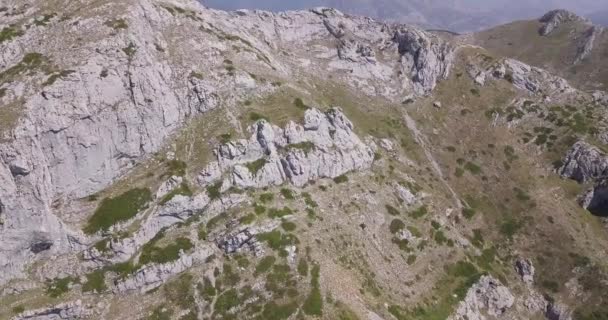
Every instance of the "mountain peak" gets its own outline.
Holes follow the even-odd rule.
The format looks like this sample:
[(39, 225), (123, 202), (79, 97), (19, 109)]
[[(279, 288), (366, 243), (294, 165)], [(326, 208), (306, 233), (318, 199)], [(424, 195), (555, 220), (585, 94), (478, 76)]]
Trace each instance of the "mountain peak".
[(541, 35), (545, 36), (548, 35), (556, 29), (560, 25), (564, 23), (578, 21), (588, 23), (590, 22), (587, 19), (579, 16), (573, 12), (563, 9), (557, 9), (548, 12), (539, 19), (540, 22), (544, 24), (539, 31)]

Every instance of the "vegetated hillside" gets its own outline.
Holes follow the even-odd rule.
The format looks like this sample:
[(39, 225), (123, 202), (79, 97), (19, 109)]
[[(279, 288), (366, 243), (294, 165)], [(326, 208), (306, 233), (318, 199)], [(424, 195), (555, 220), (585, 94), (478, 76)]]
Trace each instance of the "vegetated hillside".
[(248, 12), (231, 13), (206, 9), (194, 1), (127, 0), (79, 1), (54, 0), (32, 5), (14, 1), (1, 8), (0, 69), (1, 132), (0, 159), (0, 319), (392, 319), (604, 319), (607, 313), (605, 170), (608, 166), (605, 110), (606, 101), (549, 72), (466, 43), (468, 38), (429, 33), (410, 26), (384, 23), (327, 9), (284, 13)]
[[(496, 54), (515, 58), (535, 66), (547, 69), (572, 81), (584, 89), (592, 90), (594, 89), (605, 90), (608, 79), (608, 75), (603, 67), (608, 53), (608, 35), (601, 26), (592, 24), (587, 20), (565, 11), (554, 11), (540, 19), (527, 21), (517, 21), (474, 34), (475, 43)], [(542, 34), (541, 30), (546, 24), (553, 25), (550, 32)]]

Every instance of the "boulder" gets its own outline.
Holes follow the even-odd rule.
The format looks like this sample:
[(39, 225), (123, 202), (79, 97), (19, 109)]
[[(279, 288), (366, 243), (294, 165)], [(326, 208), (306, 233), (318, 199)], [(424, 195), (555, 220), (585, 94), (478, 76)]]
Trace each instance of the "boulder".
[(502, 316), (507, 310), (513, 306), (515, 299), (508, 288), (501, 284), (500, 281), (490, 276), (483, 275), (478, 282), (469, 289), (463, 301), (459, 304), (455, 313), (448, 319), (453, 320), (486, 320), (485, 314), (494, 317)]

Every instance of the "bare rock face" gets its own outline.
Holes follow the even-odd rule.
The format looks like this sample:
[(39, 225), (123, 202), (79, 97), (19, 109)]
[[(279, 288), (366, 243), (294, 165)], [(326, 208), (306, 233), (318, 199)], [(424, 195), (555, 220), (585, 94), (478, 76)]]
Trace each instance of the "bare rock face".
[(524, 259), (522, 258), (517, 260), (515, 264), (515, 268), (517, 272), (520, 276), (523, 282), (529, 284), (533, 283), (534, 279), (535, 269), (532, 263), (529, 259)]
[(573, 21), (585, 21), (584, 19), (573, 13), (569, 11), (565, 10), (557, 9), (559, 10), (554, 10), (547, 13), (538, 20), (544, 25), (540, 28), (539, 32), (543, 37), (548, 35), (558, 28), (561, 24)]
[(156, 264), (145, 267), (134, 274), (123, 280), (119, 280), (113, 291), (117, 293), (138, 290), (142, 292), (146, 292), (160, 286), (168, 279), (192, 267), (193, 263), (193, 256), (182, 254), (178, 260), (169, 263), (161, 264)]
[(571, 320), (572, 318), (571, 312), (568, 310), (567, 306), (564, 305), (556, 302), (549, 302), (545, 313), (545, 317), (549, 320)]
[(84, 305), (81, 300), (77, 300), (77, 301), (60, 304), (50, 308), (33, 310), (29, 310), (12, 319), (16, 320), (74, 320), (89, 319), (92, 315), (92, 311)]
[(325, 113), (315, 109), (306, 110), (303, 126), (292, 122), (283, 129), (261, 120), (250, 128), (251, 136), (249, 140), (241, 140), (224, 144), (215, 150), (218, 161), (210, 164), (199, 174), (199, 183), (204, 186), (212, 183), (222, 176), (222, 173), (229, 172), (229, 179), (224, 183), (242, 188), (261, 188), (274, 185), (279, 185), (287, 181), (297, 186), (302, 186), (310, 181), (322, 178), (334, 178), (351, 171), (363, 170), (370, 167), (374, 158), (374, 150), (368, 146), (354, 133), (352, 124), (339, 109), (333, 109)]
[(513, 306), (515, 299), (508, 288), (502, 285), (500, 281), (490, 276), (482, 276), (477, 283), (470, 288), (464, 300), (459, 305), (455, 314), (448, 319), (453, 320), (482, 320), (486, 319), (485, 314), (494, 317), (502, 316), (507, 310)]
[(584, 34), (580, 44), (578, 50), (574, 63), (574, 64), (578, 64), (590, 55), (592, 50), (593, 50), (596, 38), (604, 31), (603, 27), (594, 25), (589, 28)]
[(454, 57), (454, 48), (445, 42), (440, 40), (436, 37), (419, 30), (405, 26), (401, 26), (394, 32), (393, 41), (397, 43), (399, 52), (402, 57), (402, 65), (405, 73), (409, 75), (415, 92), (419, 94), (428, 94), (436, 85), (439, 80), (448, 77)]
[(563, 177), (573, 179), (580, 183), (584, 183), (592, 181), (596, 181), (608, 177), (608, 158), (597, 148), (583, 141), (576, 142), (565, 156), (563, 160), (563, 165), (558, 169), (558, 173)]

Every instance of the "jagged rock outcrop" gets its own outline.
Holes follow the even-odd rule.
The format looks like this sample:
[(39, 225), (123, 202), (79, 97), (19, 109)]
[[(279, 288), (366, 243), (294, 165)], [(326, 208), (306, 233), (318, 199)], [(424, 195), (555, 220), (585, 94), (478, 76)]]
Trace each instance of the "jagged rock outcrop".
[(521, 258), (517, 260), (515, 264), (515, 268), (517, 272), (520, 276), (523, 282), (527, 284), (529, 284), (533, 283), (534, 279), (535, 269), (531, 261), (532, 260), (526, 259)]
[(472, 286), (468, 291), (466, 296), (463, 301), (459, 304), (455, 313), (448, 319), (453, 320), (483, 320), (487, 318), (484, 314), (494, 317), (503, 315), (507, 310), (513, 306), (515, 299), (508, 288), (501, 284), (500, 281), (490, 276), (482, 276), (477, 283)]
[(593, 50), (596, 38), (604, 31), (603, 27), (593, 25), (584, 34), (578, 49), (574, 64), (578, 64), (590, 55), (592, 50)]
[(565, 305), (555, 302), (549, 302), (545, 313), (545, 317), (549, 320), (571, 320), (572, 318), (571, 311)]
[(351, 171), (369, 169), (374, 159), (374, 150), (362, 142), (353, 130), (353, 125), (338, 108), (324, 113), (314, 108), (306, 111), (303, 126), (291, 121), (284, 129), (274, 126), (263, 120), (258, 122), (250, 128), (251, 136), (249, 140), (241, 140), (224, 144), (215, 150), (218, 161), (210, 164), (199, 176), (199, 183), (204, 186), (220, 179), (227, 171), (228, 175), (223, 185), (232, 185), (242, 188), (259, 188), (281, 184), (287, 181), (297, 186), (302, 186), (310, 181), (322, 178), (334, 178)]
[(517, 89), (528, 91), (534, 94), (538, 93), (562, 94), (571, 93), (575, 91), (565, 79), (553, 75), (542, 69), (530, 66), (520, 61), (505, 58), (504, 63), (500, 63), (495, 66), (491, 72), (495, 78), (503, 78), (511, 82)]
[(92, 318), (91, 317), (93, 313), (91, 309), (84, 305), (81, 300), (75, 300), (77, 301), (57, 305), (49, 308), (30, 310), (24, 312), (13, 318), (13, 320), (79, 320)]
[(562, 166), (558, 169), (558, 173), (563, 177), (573, 179), (580, 183), (585, 183), (599, 180), (608, 177), (608, 157), (596, 147), (584, 141), (579, 141), (572, 146), (565, 156), (562, 162)]
[(555, 30), (561, 25), (568, 22), (575, 21), (586, 21), (574, 13), (566, 10), (559, 9), (548, 12), (538, 20), (544, 25), (540, 28), (539, 33), (543, 36), (547, 36)]
[(400, 26), (394, 33), (393, 40), (397, 43), (399, 52), (401, 55), (401, 61), (404, 72), (411, 80), (411, 84), (415, 92), (419, 94), (428, 94), (436, 85), (439, 80), (448, 77), (454, 57), (454, 48), (446, 42), (442, 41), (437, 37), (416, 29), (405, 26)]
[(562, 162), (562, 166), (557, 170), (562, 177), (572, 179), (580, 183), (594, 183), (593, 187), (579, 197), (579, 202), (582, 207), (599, 216), (608, 216), (608, 157), (596, 147), (584, 141), (579, 141), (572, 146), (565, 156)]

